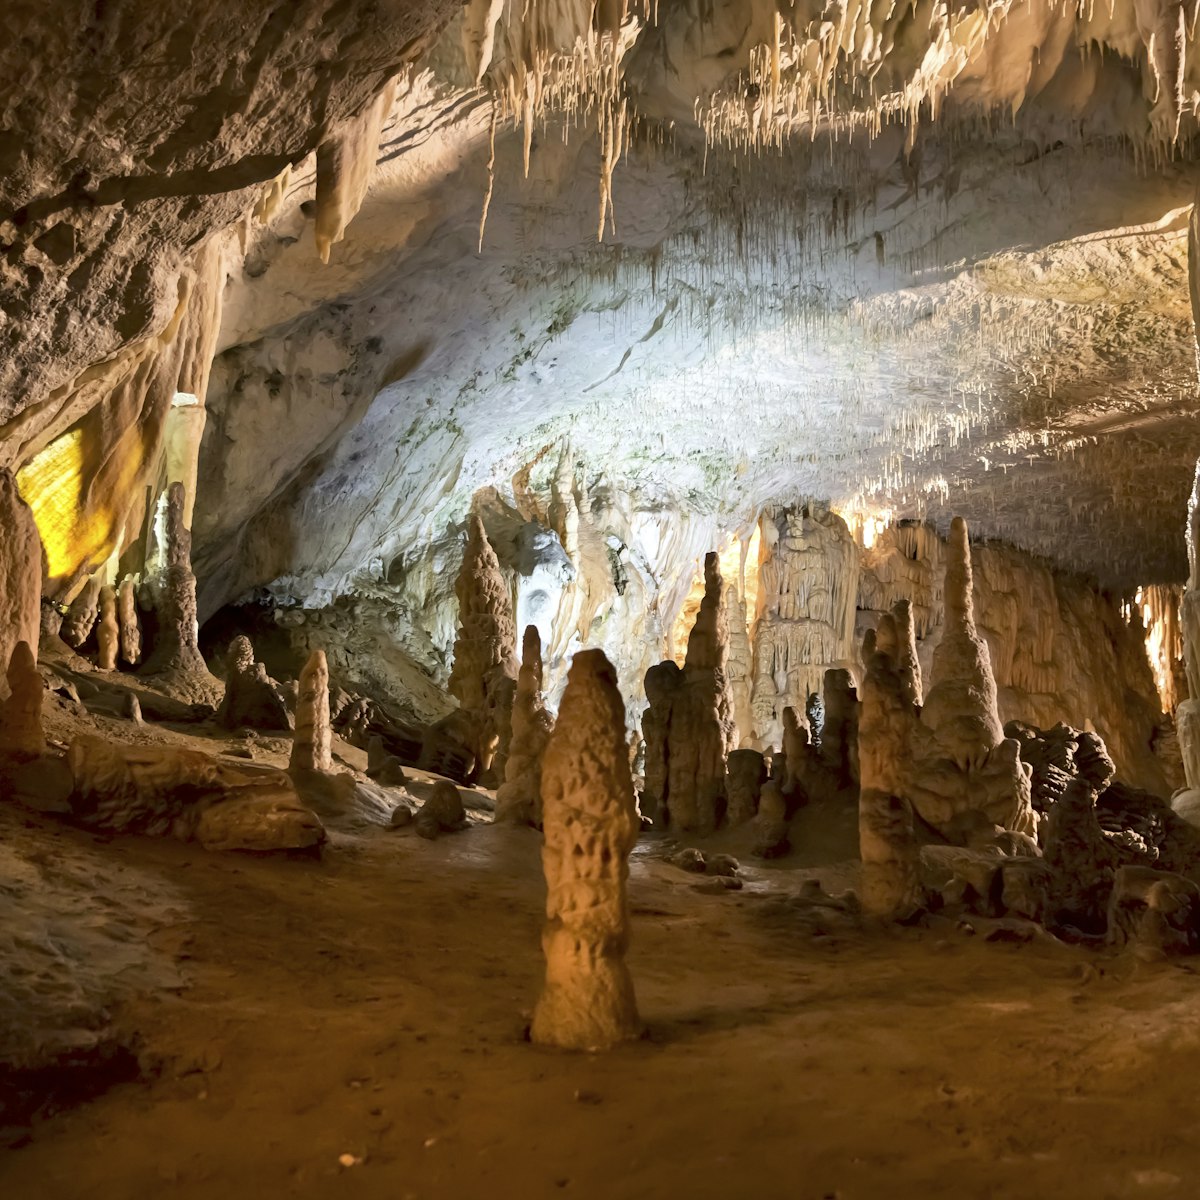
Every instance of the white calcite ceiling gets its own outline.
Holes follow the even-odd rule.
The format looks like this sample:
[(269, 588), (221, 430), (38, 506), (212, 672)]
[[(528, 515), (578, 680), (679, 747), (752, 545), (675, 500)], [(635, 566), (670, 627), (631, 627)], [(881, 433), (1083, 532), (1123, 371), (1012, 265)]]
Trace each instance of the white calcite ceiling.
[(703, 524), (703, 539), (749, 528), (762, 505), (817, 497), (848, 513), (970, 518), (974, 532), (1001, 537), (1120, 587), (1182, 576), (1185, 502), (1200, 442), (1187, 271), (1187, 224), (1196, 175), (1186, 164), (1146, 167), (1128, 150), (1074, 138), (1047, 143), (1012, 128), (920, 134), (913, 148), (900, 128), (851, 139), (822, 136), (775, 153), (741, 154), (688, 138), (634, 140), (613, 173), (610, 227), (597, 243), (595, 226), (600, 154), (589, 132), (550, 121), (532, 137), (526, 178), (520, 131), (499, 132), (488, 221), (479, 247), (479, 214), (488, 185), (489, 103), (419, 72), (403, 82), (363, 207), (323, 266), (314, 249), (311, 170), (294, 171), (275, 217), (250, 229), (246, 264), (228, 288), (205, 446), (196, 544), (206, 610), (267, 584), (275, 595), (320, 606), (339, 594), (374, 589), (450, 535), (481, 486), (511, 496), (513, 476), (547, 449), (569, 445), (580, 479), (612, 489), (628, 513), (666, 511)]

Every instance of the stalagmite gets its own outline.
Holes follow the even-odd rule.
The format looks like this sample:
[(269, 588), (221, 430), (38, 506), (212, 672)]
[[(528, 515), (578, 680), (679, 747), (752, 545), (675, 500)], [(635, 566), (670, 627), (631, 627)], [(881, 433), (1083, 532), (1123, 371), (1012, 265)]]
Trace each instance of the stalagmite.
[(727, 800), (727, 822), (730, 827), (736, 827), (753, 819), (757, 813), (762, 786), (766, 782), (767, 772), (763, 756), (759, 751), (746, 748), (732, 751), (728, 756), (726, 788)]
[(292, 728), (287, 707), (277, 688), (268, 677), (264, 665), (255, 661), (253, 645), (248, 637), (240, 635), (231, 642), (228, 653), (228, 666), (225, 693), (216, 715), (217, 722), (229, 730), (245, 727), (257, 730), (286, 732)]
[(869, 662), (862, 688), (861, 717), (858, 731), (861, 780), (859, 804), (859, 834), (862, 865), (860, 896), (865, 913), (889, 919), (909, 916), (920, 906), (919, 853), (913, 830), (913, 813), (906, 796), (908, 772), (912, 767), (911, 742), (916, 716), (899, 658), (878, 647)]
[(540, 638), (537, 627), (531, 624), (524, 630), (521, 665), (512, 712), (512, 734), (508, 752), (505, 781), (497, 791), (495, 816), (497, 822), (510, 821), (541, 826), (541, 774), (543, 753), (555, 722), (545, 707), (543, 693), (543, 666)]
[(60, 630), (63, 640), (71, 647), (77, 650), (84, 644), (95, 625), (98, 617), (101, 581), (98, 575), (92, 575), (82, 589), (70, 604)]
[(724, 801), (725, 758), (733, 733), (732, 708), (725, 672), (727, 653), (727, 631), (723, 619), (723, 584), (717, 554), (709, 553), (705, 560), (705, 595), (689, 638), (681, 684), (672, 704), (667, 739), (667, 808), (672, 828), (710, 834), (716, 827)]
[(624, 960), (629, 933), (629, 915), (626, 897), (627, 859), (637, 839), (639, 824), (625, 740), (625, 712), (613, 669), (601, 651), (579, 651), (573, 659), (556, 726), (544, 754), (542, 780), (544, 842), (542, 855), (547, 885), (546, 923), (541, 938), (546, 961), (546, 984), (533, 1014), (531, 1040), (568, 1049), (601, 1050), (638, 1035), (641, 1028), (631, 979)]
[(467, 545), (455, 588), (459, 606), (459, 627), (454, 646), (454, 659), (448, 687), (473, 731), (471, 749), (476, 755), (476, 770), (482, 779), (488, 776), (500, 737), (500, 729), (511, 724), (511, 695), (507, 681), (516, 678), (515, 631), (510, 593), (478, 513), (469, 517)]
[(135, 584), (130, 577), (121, 582), (117, 594), (117, 613), (119, 628), (120, 657), (127, 664), (131, 666), (137, 665), (141, 658), (141, 636), (139, 620), (137, 614)]
[(782, 788), (785, 796), (793, 803), (801, 802), (805, 797), (814, 765), (810, 731), (806, 721), (793, 707), (789, 706), (783, 710), (783, 749), (785, 768), (782, 780)]
[(996, 825), (1023, 833), (1034, 833), (1038, 824), (1030, 800), (1030, 770), (1020, 759), (1020, 744), (1004, 737), (998, 714), (996, 691), (987, 644), (975, 628), (970, 547), (964, 520), (955, 518), (946, 552), (946, 573), (944, 587), (945, 627), (934, 656), (932, 685), (925, 698), (920, 725), (914, 736), (914, 766), (910, 776), (908, 797), (921, 817), (937, 828), (947, 828), (958, 814), (977, 809)]
[(752, 704), (753, 672), (753, 654), (747, 623), (746, 605), (734, 584), (729, 582), (724, 589), (724, 601), (726, 624), (728, 631), (728, 651), (726, 671), (732, 704), (735, 738), (731, 748), (754, 745), (754, 714)]
[(906, 694), (911, 703), (919, 707), (924, 703), (922, 672), (917, 652), (915, 628), (911, 600), (902, 597), (894, 603), (892, 610), (898, 641), (898, 656), (897, 663), (902, 673)]
[(668, 783), (668, 736), (672, 707), (683, 682), (683, 673), (674, 661), (666, 660), (648, 669), (645, 676), (644, 689), (648, 705), (642, 715), (642, 733), (644, 741), (644, 789), (641, 808), (644, 815), (657, 822), (665, 811)]
[(858, 757), (858, 725), (860, 704), (849, 672), (841, 668), (826, 670), (823, 688), (824, 716), (820, 752), (822, 763), (833, 786), (838, 789), (857, 785), (859, 772)]
[(191, 567), (191, 533), (185, 522), (186, 495), (182, 483), (176, 482), (168, 487), (165, 515), (166, 567), (160, 585), (159, 626), (152, 652), (143, 670), (149, 674), (197, 675), (209, 680), (207, 666), (199, 650), (195, 576)]
[(103, 671), (116, 671), (119, 648), (119, 626), (117, 610), (117, 597), (114, 588), (107, 585), (101, 588), (99, 599), (100, 614), (97, 629), (97, 666)]
[[(4, 468), (0, 473), (0, 553), (0, 663), (10, 664), (17, 643), (25, 641), (36, 659), (39, 642), (42, 569), (41, 542), (30, 510), (21, 497), (13, 476)], [(3, 690), (7, 696), (7, 684)]]
[(44, 753), (46, 749), (42, 725), (42, 706), (44, 685), (31, 648), (27, 642), (19, 641), (14, 648), (6, 672), (9, 694), (0, 704), (0, 756), (20, 760), (33, 759)]
[(330, 772), (333, 768), (331, 745), (331, 724), (329, 704), (329, 674), (324, 650), (314, 650), (303, 668), (299, 682), (299, 696), (295, 717), (295, 731), (289, 765), (289, 772)]

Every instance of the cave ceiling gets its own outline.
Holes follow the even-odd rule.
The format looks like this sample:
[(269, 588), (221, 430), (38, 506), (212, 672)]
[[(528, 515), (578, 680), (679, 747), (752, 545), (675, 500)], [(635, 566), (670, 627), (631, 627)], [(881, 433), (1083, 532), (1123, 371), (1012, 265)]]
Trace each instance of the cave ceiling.
[[(307, 601), (370, 585), (461, 521), (472, 495), (568, 456), (587, 487), (620, 496), (628, 511), (680, 513), (724, 534), (748, 529), (762, 504), (822, 499), (847, 514), (970, 519), (974, 533), (1004, 538), (1122, 589), (1186, 574), (1181, 531), (1200, 440), (1188, 267), (1196, 97), (1192, 16), (1177, 6), (796, 4), (664, 1), (653, 7), (554, 2), (339, 6), (310, 2), (285, 27), (267, 7), (203, 4), (190, 34), (179, 5), (161, 5), (131, 43), (132, 9), (15, 6), (4, 19), (26, 34), (6, 51), (0, 110), (31, 133), (3, 143), (5, 460), (19, 466), (96, 399), (77, 380), (164, 326), (176, 298), (173, 273), (205, 237), (221, 237), (227, 274), (196, 511), (196, 557), (205, 611), (263, 585)], [(395, 76), (360, 210), (323, 226), (317, 145)], [(40, 37), (57, 72), (15, 70)], [(39, 97), (71, 98), (57, 113), (34, 108)], [(207, 56), (228, 64), (216, 85)]]

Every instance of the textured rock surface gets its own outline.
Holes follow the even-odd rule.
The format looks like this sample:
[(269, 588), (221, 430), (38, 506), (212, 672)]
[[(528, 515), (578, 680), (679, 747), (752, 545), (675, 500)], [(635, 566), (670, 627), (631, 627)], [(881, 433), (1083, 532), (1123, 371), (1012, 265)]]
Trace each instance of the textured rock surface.
[(144, 668), (147, 673), (176, 676), (194, 676), (203, 680), (209, 678), (206, 664), (199, 650), (196, 599), (196, 580), (191, 567), (191, 533), (185, 521), (186, 494), (183, 484), (175, 481), (168, 490), (165, 512), (165, 568), (158, 584), (158, 603), (159, 623), (154, 645)]
[(289, 765), (289, 770), (295, 772), (330, 772), (333, 768), (331, 745), (332, 736), (329, 697), (329, 674), (324, 651), (317, 650), (310, 656), (301, 674), (295, 716), (295, 729)]
[(24, 640), (36, 655), (40, 630), (39, 604), (41, 591), (42, 555), (37, 529), (29, 509), (20, 496), (15, 481), (9, 472), (0, 470), (0, 529), (4, 530), (0, 543), (0, 662), (10, 663), (16, 644)]
[(667, 775), (665, 801), (672, 829), (710, 834), (717, 826), (724, 804), (725, 759), (736, 733), (732, 713), (732, 700), (725, 673), (729, 638), (722, 601), (724, 586), (716, 553), (709, 553), (705, 560), (705, 593), (688, 640), (687, 656), (678, 688), (671, 703), (666, 743)]
[(32, 759), (45, 752), (46, 747), (42, 727), (42, 708), (44, 685), (38, 670), (32, 649), (27, 642), (21, 641), (14, 648), (5, 674), (8, 687), (8, 697), (0, 703), (0, 755), (20, 759)]
[(541, 779), (542, 757), (555, 721), (546, 709), (542, 690), (544, 678), (540, 638), (536, 625), (528, 625), (523, 636), (521, 665), (512, 712), (511, 738), (505, 770), (505, 780), (496, 793), (496, 820), (541, 825)]
[(286, 732), (291, 730), (293, 723), (286, 705), (273, 682), (268, 678), (264, 664), (255, 661), (253, 645), (248, 637), (240, 635), (231, 642), (227, 655), (227, 670), (224, 696), (216, 714), (217, 721), (228, 729), (246, 727), (257, 730)]
[(546, 981), (534, 1013), (530, 1036), (536, 1042), (577, 1050), (601, 1050), (638, 1035), (640, 1028), (632, 982), (624, 960), (630, 921), (626, 896), (629, 854), (635, 844), (639, 826), (625, 740), (625, 712), (612, 667), (600, 651), (582, 651), (574, 658), (556, 725), (544, 755), (542, 778), (544, 844), (542, 856), (547, 885), (546, 922), (541, 939), (546, 960)]

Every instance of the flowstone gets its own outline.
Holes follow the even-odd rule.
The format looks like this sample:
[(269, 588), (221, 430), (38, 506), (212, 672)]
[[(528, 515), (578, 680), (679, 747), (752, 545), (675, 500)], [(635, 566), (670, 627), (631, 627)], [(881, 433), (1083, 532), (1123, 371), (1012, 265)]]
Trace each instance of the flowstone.
[(641, 1027), (632, 983), (624, 958), (629, 936), (629, 916), (626, 894), (627, 860), (638, 836), (639, 822), (625, 739), (625, 713), (614, 670), (601, 650), (583, 650), (574, 656), (556, 724), (543, 758), (542, 785), (544, 842), (542, 856), (547, 885), (546, 922), (541, 940), (546, 960), (545, 986), (535, 1009), (530, 1035), (534, 1042), (577, 1050), (601, 1050), (639, 1035)]

